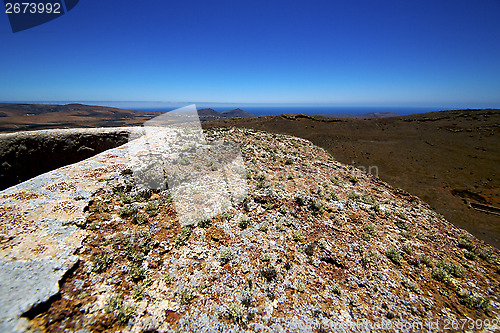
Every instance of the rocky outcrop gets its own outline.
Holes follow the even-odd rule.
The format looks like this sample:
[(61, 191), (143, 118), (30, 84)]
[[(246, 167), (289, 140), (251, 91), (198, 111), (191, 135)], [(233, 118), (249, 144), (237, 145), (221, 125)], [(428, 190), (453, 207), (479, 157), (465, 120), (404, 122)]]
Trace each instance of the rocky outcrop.
[(81, 161), (104, 151), (127, 143), (129, 134), (127, 130), (113, 128), (99, 129), (75, 129), (53, 130), (0, 134), (0, 158), (1, 162), (0, 173), (0, 189), (4, 189), (44, 173), (66, 165)]
[[(77, 330), (134, 332), (213, 331), (326, 331), (337, 329), (352, 331), (384, 326), (390, 331), (406, 330), (409, 325), (420, 331), (429, 331), (465, 321), (469, 328), (495, 331), (499, 313), (499, 288), (498, 251), (449, 223), (418, 198), (390, 186), (379, 179), (336, 161), (323, 150), (302, 139), (243, 129), (214, 129), (205, 133), (208, 140), (236, 143), (242, 149), (249, 191), (242, 202), (236, 201), (222, 212), (192, 224), (181, 224), (170, 190), (147, 190), (140, 187), (128, 167), (127, 155), (138, 144), (133, 141), (124, 146), (109, 150), (84, 161), (52, 171), (1, 192), (0, 323), (2, 331), (38, 329), (49, 331)], [(179, 164), (197, 166), (194, 154), (189, 162), (180, 155)], [(215, 175), (221, 171), (216, 162), (208, 166)]]

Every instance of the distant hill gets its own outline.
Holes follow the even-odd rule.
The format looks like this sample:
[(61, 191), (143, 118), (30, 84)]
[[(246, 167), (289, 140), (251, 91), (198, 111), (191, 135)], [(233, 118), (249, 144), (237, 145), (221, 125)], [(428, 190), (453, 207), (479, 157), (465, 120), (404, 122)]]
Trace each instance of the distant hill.
[(375, 112), (373, 113), (368, 113), (359, 115), (357, 114), (332, 113), (318, 114), (317, 115), (326, 117), (337, 118), (352, 118), (371, 119), (375, 119), (392, 117), (396, 117), (401, 116), (397, 114), (392, 112)]
[(241, 118), (252, 117), (256, 117), (256, 115), (250, 113), (245, 111), (238, 108), (236, 109), (227, 111), (223, 111), (221, 114), (225, 117), (228, 118), (234, 118), (236, 117)]
[(218, 112), (210, 108), (203, 108), (205, 109), (200, 109), (198, 110), (198, 114), (200, 118), (206, 118), (219, 119), (221, 118), (221, 114)]
[(205, 121), (223, 119), (237, 118), (241, 118), (258, 117), (255, 115), (245, 111), (238, 108), (233, 110), (224, 111), (220, 113), (210, 108), (198, 109), (198, 113), (200, 120)]

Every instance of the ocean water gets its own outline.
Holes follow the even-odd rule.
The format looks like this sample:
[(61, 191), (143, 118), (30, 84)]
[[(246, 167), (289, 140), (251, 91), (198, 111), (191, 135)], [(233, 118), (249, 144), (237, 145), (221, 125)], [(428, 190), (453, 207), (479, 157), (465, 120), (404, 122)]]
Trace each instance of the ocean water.
[[(287, 113), (298, 113), (311, 115), (324, 114), (339, 114), (360, 115), (368, 113), (383, 112), (392, 112), (401, 115), (405, 115), (444, 110), (443, 108), (421, 107), (353, 107), (321, 106), (223, 106), (225, 107), (197, 104), (197, 109), (206, 108), (211, 108), (216, 111), (221, 112), (238, 108), (259, 116), (270, 115), (277, 115)], [(157, 108), (129, 108), (133, 110), (168, 112), (176, 108), (172, 107), (167, 108), (163, 107)]]

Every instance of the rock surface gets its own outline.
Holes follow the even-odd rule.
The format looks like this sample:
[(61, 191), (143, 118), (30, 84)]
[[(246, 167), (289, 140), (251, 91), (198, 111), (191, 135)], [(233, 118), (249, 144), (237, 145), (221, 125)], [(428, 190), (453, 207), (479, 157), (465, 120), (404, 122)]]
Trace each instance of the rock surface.
[(66, 165), (78, 162), (102, 152), (111, 148), (117, 147), (128, 142), (129, 131), (125, 129), (111, 128), (97, 128), (95, 129), (71, 129), (49, 130), (0, 134), (0, 158), (1, 162), (0, 175), (0, 189), (4, 189), (44, 173)]
[(207, 140), (236, 143), (241, 147), (249, 186), (247, 197), (220, 214), (191, 226), (182, 226), (172, 203), (172, 194), (167, 190), (146, 191), (138, 186), (128, 168), (125, 146), (109, 150), (82, 162), (61, 168), (0, 192), (1, 241), (0, 280), (0, 331), (42, 330), (51, 332), (116, 331), (130, 332), (229, 331), (328, 331), (338, 329), (353, 331), (384, 326), (390, 331), (412, 330), (429, 331), (457, 324), (473, 330), (497, 331), (499, 315), (499, 251), (449, 223), (418, 198), (410, 195), (356, 169), (337, 162), (323, 150), (302, 139), (243, 129), (213, 130), (206, 132)]

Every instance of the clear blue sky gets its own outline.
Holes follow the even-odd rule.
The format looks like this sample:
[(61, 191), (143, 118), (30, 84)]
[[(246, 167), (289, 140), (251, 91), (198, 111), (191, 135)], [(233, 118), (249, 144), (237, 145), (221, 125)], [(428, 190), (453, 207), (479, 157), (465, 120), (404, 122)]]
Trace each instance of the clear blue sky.
[(145, 101), (263, 103), (320, 103), (338, 105), (373, 105), (475, 107), (500, 107), (500, 1), (496, 0), (391, 0), (295, 1), (261, 0), (201, 1), (130, 0), (80, 0), (78, 6), (64, 16), (38, 27), (14, 34), (10, 30), (6, 14), (0, 12), (0, 101)]

